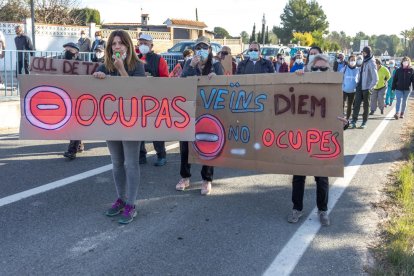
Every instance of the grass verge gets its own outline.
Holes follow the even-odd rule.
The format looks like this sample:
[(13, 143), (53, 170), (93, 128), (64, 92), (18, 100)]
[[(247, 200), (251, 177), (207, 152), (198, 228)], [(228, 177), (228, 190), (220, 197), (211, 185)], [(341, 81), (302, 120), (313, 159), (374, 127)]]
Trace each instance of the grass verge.
[(385, 227), (385, 233), (383, 242), (376, 251), (380, 254), (381, 265), (373, 275), (414, 275), (414, 155), (411, 153), (408, 159), (396, 173), (396, 183), (390, 188), (390, 192), (393, 208), (390, 220)]

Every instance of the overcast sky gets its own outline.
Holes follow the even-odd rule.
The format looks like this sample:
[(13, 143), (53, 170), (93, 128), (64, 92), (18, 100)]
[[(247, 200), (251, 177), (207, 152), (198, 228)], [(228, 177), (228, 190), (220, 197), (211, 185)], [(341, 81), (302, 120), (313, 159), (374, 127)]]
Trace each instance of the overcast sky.
[[(288, 0), (233, 0), (187, 1), (153, 0), (79, 0), (82, 7), (94, 8), (99, 10), (103, 21), (107, 23), (120, 22), (140, 22), (141, 9), (150, 15), (149, 24), (161, 24), (168, 18), (190, 19), (195, 20), (195, 8), (198, 8), (199, 21), (204, 21), (210, 30), (217, 26), (224, 27), (232, 36), (238, 36), (243, 30), (251, 34), (254, 23), (261, 26), (262, 17), (265, 12), (267, 24), (270, 31), (273, 25), (280, 25), (280, 16)], [(414, 0), (397, 0), (389, 1), (367, 0), (347, 0), (343, 1), (333, 0), (318, 0), (324, 11), (330, 24), (329, 31), (345, 31), (347, 35), (354, 35), (360, 31), (370, 35), (391, 34), (398, 34), (404, 30), (414, 28)]]

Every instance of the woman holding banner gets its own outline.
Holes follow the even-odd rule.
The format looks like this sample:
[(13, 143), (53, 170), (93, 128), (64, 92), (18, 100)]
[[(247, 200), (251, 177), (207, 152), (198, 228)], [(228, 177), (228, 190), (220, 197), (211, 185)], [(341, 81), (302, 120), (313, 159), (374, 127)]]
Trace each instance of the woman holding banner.
[[(202, 36), (198, 38), (194, 47), (195, 51), (195, 54), (193, 58), (186, 61), (184, 67), (181, 77), (194, 76), (207, 76), (210, 78), (214, 75), (223, 75), (224, 73), (221, 63), (213, 59), (212, 49), (210, 45), (210, 40), (206, 37)], [(191, 164), (188, 163), (189, 151), (188, 142), (182, 141), (180, 144), (180, 149), (181, 161), (180, 174), (182, 178), (176, 186), (176, 190), (183, 191), (190, 186), (191, 168)], [(213, 178), (214, 168), (215, 167), (202, 165), (201, 175), (203, 180), (202, 184), (201, 193), (203, 195), (207, 195), (211, 193), (211, 187)]]
[[(136, 215), (135, 201), (137, 196), (138, 188), (140, 181), (140, 170), (139, 166), (138, 153), (141, 141), (107, 141), (108, 148), (110, 152), (113, 168), (113, 175), (118, 197), (114, 204), (106, 212), (107, 216), (112, 217), (122, 213), (118, 222), (121, 224), (127, 224), (131, 222)], [(93, 75), (96, 79), (105, 79), (107, 75), (128, 77), (145, 77), (144, 65), (138, 58), (134, 50), (134, 46), (130, 37), (126, 31), (118, 30), (111, 33), (108, 40), (108, 47), (105, 48), (105, 58), (104, 62)]]
[[(323, 226), (327, 226), (330, 225), (330, 220), (328, 214), (328, 209), (329, 185), (329, 181), (328, 177), (315, 176), (317, 195), (317, 200), (318, 214), (320, 221)], [(293, 208), (291, 213), (288, 217), (288, 222), (293, 223), (297, 223), (299, 219), (303, 214), (303, 203), (304, 191), (306, 176), (298, 175), (294, 175), (292, 181), (292, 196)], [(329, 57), (320, 53), (315, 55), (311, 60), (308, 65), (305, 69), (306, 72), (322, 72), (331, 71), (329, 63)], [(347, 128), (349, 124), (348, 124), (343, 128)]]

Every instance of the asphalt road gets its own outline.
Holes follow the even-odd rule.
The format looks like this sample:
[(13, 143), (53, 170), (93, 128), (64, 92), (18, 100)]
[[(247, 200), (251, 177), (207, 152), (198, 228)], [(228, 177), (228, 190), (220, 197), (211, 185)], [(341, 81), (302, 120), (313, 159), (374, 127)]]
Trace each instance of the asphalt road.
[[(288, 224), (286, 218), (291, 209), (291, 176), (269, 174), (220, 168), (216, 168), (212, 196), (200, 196), (200, 165), (193, 166), (192, 190), (178, 193), (174, 188), (179, 179), (179, 150), (175, 148), (168, 152), (168, 164), (163, 167), (154, 167), (151, 163), (156, 159), (151, 156), (149, 164), (141, 165), (141, 181), (137, 203), (139, 215), (130, 225), (121, 226), (113, 219), (107, 218), (102, 214), (116, 198), (111, 172), (107, 170), (102, 173), (73, 182), (65, 186), (41, 193), (0, 207), (0, 275), (231, 275), (262, 275), (301, 226), (315, 206), (315, 185), (312, 177), (308, 177), (304, 202), (306, 216), (297, 224)], [(377, 237), (377, 225), (382, 216), (373, 208), (373, 204), (381, 199), (381, 191), (393, 166), (393, 162), (401, 156), (401, 133), (406, 120), (391, 120), (382, 134), (331, 212), (332, 226), (320, 228), (301, 258), (288, 261), (297, 262), (291, 275), (363, 275), (372, 264), (369, 248)], [(105, 142), (87, 142), (86, 151), (73, 161), (67, 161), (60, 155), (66, 147), (66, 141), (20, 141), (16, 136), (16, 130), (0, 130), (0, 199), (110, 164), (110, 160)], [(345, 135), (345, 160), (348, 165), (367, 139), (384, 119), (382, 115), (374, 115), (369, 121), (367, 129), (346, 130)]]

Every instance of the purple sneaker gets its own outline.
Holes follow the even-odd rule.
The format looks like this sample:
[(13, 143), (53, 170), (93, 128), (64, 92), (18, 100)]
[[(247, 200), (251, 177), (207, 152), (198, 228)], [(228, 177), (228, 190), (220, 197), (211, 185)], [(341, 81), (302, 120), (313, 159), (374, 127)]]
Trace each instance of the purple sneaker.
[(124, 210), (122, 214), (120, 219), (117, 221), (121, 224), (127, 224), (131, 222), (137, 214), (137, 212), (135, 208), (135, 205), (132, 205), (126, 204), (124, 208)]
[(117, 215), (121, 213), (123, 211), (126, 204), (122, 199), (118, 198), (106, 212), (106, 216), (112, 217)]

